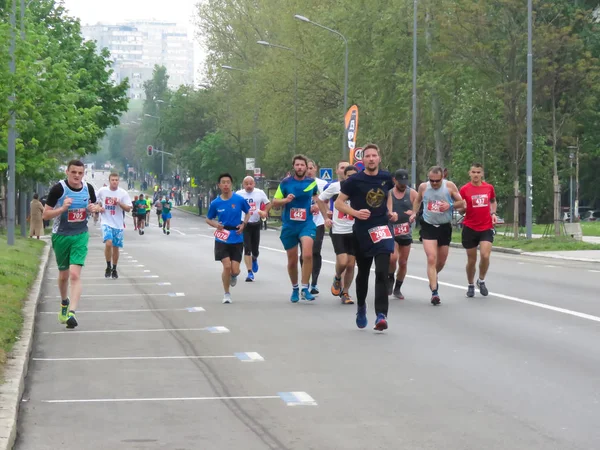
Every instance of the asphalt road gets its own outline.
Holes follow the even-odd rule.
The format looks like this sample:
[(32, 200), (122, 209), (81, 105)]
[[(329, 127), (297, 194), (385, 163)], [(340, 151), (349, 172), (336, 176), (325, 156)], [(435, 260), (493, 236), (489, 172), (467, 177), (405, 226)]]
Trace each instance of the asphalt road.
[(213, 261), (213, 239), (203, 219), (176, 211), (170, 237), (154, 226), (142, 237), (133, 232), (129, 218), (119, 280), (105, 280), (100, 228), (93, 227), (77, 331), (68, 331), (57, 323), (58, 295), (55, 264), (50, 265), (37, 321), (33, 355), (21, 411), (17, 449), (479, 449), (600, 449), (599, 404), (600, 338), (599, 265), (495, 254), (487, 281), (490, 297), (465, 298), (464, 252), (454, 248), (440, 278), (442, 307), (430, 306), (422, 247), (414, 244), (403, 292), (407, 300), (390, 300), (389, 329), (384, 334), (371, 331), (374, 315), (370, 299), (370, 327), (361, 331), (354, 326), (355, 306), (342, 305), (328, 291), (333, 272), (333, 250), (326, 237), (320, 295), (314, 303), (291, 304), (285, 257), (276, 231), (263, 232), (259, 271), (253, 284), (241, 281), (232, 291), (233, 305), (221, 305), (220, 264)]

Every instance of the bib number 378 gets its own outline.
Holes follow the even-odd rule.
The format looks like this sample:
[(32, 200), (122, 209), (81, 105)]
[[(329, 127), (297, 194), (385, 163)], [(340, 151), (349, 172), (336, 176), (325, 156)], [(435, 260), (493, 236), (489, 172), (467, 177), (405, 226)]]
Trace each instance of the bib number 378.
[(69, 209), (68, 212), (68, 222), (75, 223), (79, 222), (83, 222), (86, 218), (87, 216), (87, 212), (85, 208), (75, 208), (73, 209)]
[(391, 239), (392, 235), (389, 227), (384, 225), (385, 226), (380, 226), (374, 227), (368, 230), (371, 239), (374, 244), (378, 243), (385, 239)]
[(228, 238), (230, 234), (230, 231), (225, 229), (221, 229), (223, 230), (215, 230), (214, 235), (216, 239), (223, 241), (227, 241)]

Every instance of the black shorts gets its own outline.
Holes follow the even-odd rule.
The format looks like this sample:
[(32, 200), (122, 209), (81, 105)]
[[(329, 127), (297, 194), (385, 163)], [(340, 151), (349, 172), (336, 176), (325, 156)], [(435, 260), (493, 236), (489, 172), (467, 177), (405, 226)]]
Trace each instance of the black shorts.
[(406, 239), (407, 238), (402, 239), (398, 237), (395, 237), (394, 239), (397, 244), (402, 247), (411, 245), (413, 241), (412, 238)]
[(355, 238), (353, 233), (343, 234), (335, 234), (331, 233), (330, 235), (334, 249), (335, 255), (346, 254), (351, 256), (355, 256)]
[(260, 232), (262, 224), (259, 220), (258, 222), (250, 223), (246, 224), (243, 234), (244, 242), (244, 253), (247, 257), (251, 255), (255, 258), (258, 258), (259, 254), (260, 238)]
[(215, 252), (215, 261), (221, 261), (226, 258), (230, 258), (232, 261), (241, 262), (242, 258), (243, 250), (243, 243), (229, 244), (219, 241), (215, 241), (214, 254)]
[(162, 210), (156, 210), (156, 212), (157, 216), (161, 216), (162, 214)]
[(138, 219), (142, 219), (145, 220), (146, 218), (146, 214), (148, 213), (138, 213), (136, 214), (138, 218)]
[(470, 249), (478, 247), (478, 246), (481, 241), (485, 241), (493, 243), (494, 237), (494, 233), (493, 229), (482, 231), (477, 231), (470, 228), (466, 226), (463, 226), (462, 231), (462, 244), (465, 249)]
[(442, 224), (438, 226), (432, 225), (423, 220), (421, 222), (421, 236), (422, 240), (436, 240), (439, 247), (440, 246), (449, 246), (452, 238), (452, 227), (450, 223)]

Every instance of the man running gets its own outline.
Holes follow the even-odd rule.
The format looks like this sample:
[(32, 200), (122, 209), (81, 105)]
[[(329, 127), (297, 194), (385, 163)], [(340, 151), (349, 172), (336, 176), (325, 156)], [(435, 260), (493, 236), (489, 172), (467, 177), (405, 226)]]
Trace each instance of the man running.
[[(407, 272), (407, 261), (410, 253), (412, 242), (412, 233), (410, 217), (413, 213), (413, 205), (417, 197), (417, 192), (409, 187), (408, 188), (409, 180), (408, 172), (404, 169), (398, 169), (394, 175), (394, 188), (388, 193), (392, 203), (390, 210), (397, 214), (397, 220), (394, 222), (390, 222), (395, 240), (395, 249), (390, 259), (388, 289), (388, 295), (392, 295), (401, 300), (405, 300), (401, 292), (401, 288)], [(394, 281), (394, 274), (396, 271), (396, 264), (398, 264), (395, 284)]]
[(158, 195), (155, 194), (156, 198), (156, 202), (155, 200), (154, 205), (156, 211), (158, 223), (158, 227), (162, 227), (162, 220), (161, 222), (162, 216), (162, 211), (163, 205), (162, 201), (165, 198), (161, 199)]
[(145, 226), (147, 203), (144, 197), (144, 194), (140, 194), (138, 199), (135, 203), (135, 206), (137, 218), (137, 228), (139, 232), (139, 236), (145, 234)]
[(97, 194), (97, 199), (101, 215), (101, 222), (107, 267), (105, 271), (105, 278), (109, 278), (118, 279), (117, 264), (118, 264), (120, 248), (123, 248), (124, 232), (124, 212), (129, 212), (132, 207), (132, 203), (129, 194), (123, 189), (119, 187), (119, 177), (118, 173), (111, 173), (109, 176), (109, 187), (102, 187)]
[(260, 241), (261, 219), (266, 218), (271, 207), (271, 203), (263, 190), (255, 187), (255, 181), (253, 177), (248, 176), (243, 179), (243, 188), (235, 193), (244, 198), (250, 207), (250, 218), (247, 225), (244, 229), (244, 260), (248, 273), (245, 281), (250, 282), (254, 281), (254, 275), (259, 269), (258, 261)]
[(149, 197), (151, 196), (146, 196), (146, 202), (147, 206), (146, 211), (146, 216), (145, 223), (150, 224), (151, 209), (153, 204), (153, 200)]
[[(355, 241), (353, 233), (354, 217), (341, 212), (336, 208), (334, 202), (332, 218), (325, 221), (330, 230), (330, 235), (336, 256), (335, 273), (331, 289), (332, 295), (339, 296), (343, 304), (355, 304), (348, 293), (354, 276), (354, 267), (356, 262)], [(356, 167), (351, 165), (347, 162), (339, 162), (337, 169), (338, 181), (332, 183), (320, 194), (319, 198), (325, 202), (331, 200), (335, 202), (341, 190), (341, 186), (348, 177), (357, 173), (358, 171)]]
[[(222, 303), (227, 304), (232, 303), (230, 292), (230, 287), (234, 287), (237, 283), (237, 278), (240, 272), (240, 264), (242, 259), (243, 245), (243, 231), (250, 217), (250, 208), (246, 200), (232, 191), (233, 180), (231, 175), (223, 172), (218, 179), (218, 185), (222, 194), (211, 202), (205, 223), (215, 228), (215, 245), (214, 249), (215, 261), (221, 261), (223, 267), (222, 278), (224, 293)], [(246, 213), (242, 222), (241, 212)]]
[[(98, 210), (95, 192), (93, 186), (82, 181), (84, 174), (84, 163), (75, 159), (68, 163), (66, 171), (67, 178), (54, 185), (49, 192), (42, 216), (44, 220), (54, 219), (52, 239), (52, 246), (54, 251), (59, 272), (58, 283), (61, 299), (61, 306), (59, 314), (59, 322), (64, 324), (71, 329), (77, 326), (76, 312), (82, 291), (81, 280), (81, 271), (87, 255), (89, 237), (87, 224), (88, 220), (88, 213), (93, 213)], [(70, 282), (70, 297), (68, 296)]]
[[(293, 166), (293, 176), (286, 177), (281, 182), (272, 201), (273, 207), (283, 206), (282, 217), (282, 223), (280, 239), (286, 251), (288, 263), (287, 268), (293, 290), (290, 300), (295, 303), (301, 299), (311, 301), (315, 299), (309, 288), (309, 282), (312, 271), (313, 244), (316, 234), (316, 227), (311, 215), (311, 204), (314, 199), (321, 213), (326, 217), (327, 213), (326, 205), (318, 198), (318, 188), (315, 180), (307, 177), (308, 159), (303, 155), (295, 155), (292, 160)], [(300, 243), (304, 257), (301, 276), (302, 288), (301, 293), (298, 284), (298, 247)]]
[(483, 181), (484, 173), (483, 165), (474, 162), (469, 171), (470, 182), (461, 187), (460, 193), (466, 204), (466, 213), (463, 221), (462, 236), (462, 244), (466, 251), (468, 257), (466, 268), (468, 287), (466, 297), (474, 297), (475, 293), (474, 279), (476, 271), (477, 255), (477, 245), (480, 250), (479, 276), (477, 280), (477, 286), (481, 295), (485, 296), (489, 293), (485, 283), (485, 277), (488, 271), (494, 236), (494, 227), (497, 222), (496, 210), (497, 206), (494, 187)]
[[(321, 253), (325, 230), (325, 216), (320, 212), (317, 204), (313, 201), (311, 208), (312, 217), (316, 227), (316, 233), (313, 245), (313, 264), (311, 276), (310, 291), (312, 295), (319, 295), (318, 280), (322, 266), (322, 258)], [(309, 178), (313, 178), (316, 182), (319, 194), (321, 194), (328, 183), (324, 180), (317, 178), (318, 165), (312, 160), (308, 160), (308, 167), (306, 175)], [(302, 253), (300, 260), (302, 265), (303, 259)]]
[(133, 199), (131, 212), (134, 225), (134, 232), (138, 230), (137, 222), (138, 224), (137, 209), (137, 202), (139, 198), (137, 195)]
[(381, 160), (378, 146), (374, 144), (369, 144), (363, 148), (363, 162), (365, 166), (365, 170), (348, 178), (341, 186), (341, 191), (335, 203), (336, 210), (355, 218), (353, 229), (356, 242), (356, 258), (358, 270), (356, 281), (357, 307), (356, 323), (359, 328), (365, 328), (368, 323), (366, 314), (367, 310), (366, 301), (370, 271), (374, 259), (375, 261), (375, 307), (376, 319), (374, 329), (378, 331), (382, 331), (388, 328), (387, 316), (388, 312), (387, 278), (390, 262), (390, 256), (394, 249), (394, 240), (388, 224), (390, 219), (396, 221), (395, 217), (388, 208), (388, 192), (393, 186), (391, 173), (378, 169)]
[(171, 212), (173, 207), (173, 203), (164, 196), (161, 202), (162, 210), (162, 223), (163, 233), (170, 236), (170, 227), (172, 215)]
[[(427, 272), (431, 294), (431, 302), (435, 307), (441, 303), (439, 294), (438, 275), (442, 270), (447, 260), (452, 234), (452, 228), (451, 224), (453, 209), (462, 210), (464, 206), (464, 202), (455, 184), (443, 178), (443, 169), (438, 166), (432, 166), (428, 173), (428, 181), (421, 184), (418, 189), (418, 195), (413, 204), (413, 211), (418, 211), (423, 202), (423, 215), (421, 221), (421, 236), (424, 250), (427, 257)], [(410, 221), (414, 221), (416, 216), (413, 212)]]

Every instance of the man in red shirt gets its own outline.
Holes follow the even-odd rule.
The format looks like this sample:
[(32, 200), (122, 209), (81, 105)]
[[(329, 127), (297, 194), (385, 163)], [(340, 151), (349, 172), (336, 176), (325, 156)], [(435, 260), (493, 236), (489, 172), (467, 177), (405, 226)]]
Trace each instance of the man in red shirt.
[(480, 251), (479, 277), (477, 281), (477, 286), (482, 296), (488, 296), (488, 290), (485, 284), (485, 277), (488, 270), (494, 235), (494, 226), (497, 221), (496, 211), (497, 207), (494, 186), (483, 181), (484, 173), (483, 165), (475, 163), (471, 166), (469, 174), (471, 181), (460, 188), (460, 194), (466, 203), (466, 210), (463, 222), (462, 237), (462, 245), (466, 250), (468, 259), (466, 268), (468, 284), (467, 297), (474, 297), (475, 293), (474, 279), (476, 271), (477, 255), (477, 248), (479, 245)]

